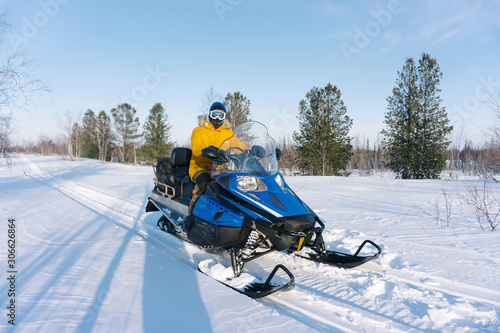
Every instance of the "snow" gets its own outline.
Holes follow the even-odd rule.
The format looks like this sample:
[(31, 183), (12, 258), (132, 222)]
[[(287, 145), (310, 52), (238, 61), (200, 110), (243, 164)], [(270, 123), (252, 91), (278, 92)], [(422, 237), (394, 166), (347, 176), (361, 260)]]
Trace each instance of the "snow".
[[(0, 167), (0, 241), (2, 258), (7, 258), (8, 234), (7, 219), (15, 219), (16, 253), (15, 297), (8, 296), (10, 285), (6, 259), (1, 261), (0, 299), (2, 311), (0, 331), (7, 332), (330, 332), (498, 332), (500, 328), (500, 236), (499, 231), (481, 230), (471, 209), (461, 205), (455, 193), (465, 193), (465, 183), (460, 180), (398, 180), (385, 177), (286, 177), (287, 184), (326, 222), (325, 239), (329, 249), (353, 253), (364, 239), (371, 239), (383, 248), (380, 259), (355, 269), (345, 270), (282, 253), (272, 253), (247, 264), (253, 271), (269, 273), (276, 264), (283, 263), (295, 276), (295, 289), (253, 301), (197, 271), (197, 263), (214, 258), (228, 260), (227, 254), (216, 250), (206, 251), (185, 243), (155, 227), (159, 212), (145, 213), (144, 207), (151, 190), (153, 173), (151, 168), (99, 162), (93, 160), (67, 161), (55, 156), (18, 155), (12, 158), (11, 167)], [(445, 186), (451, 193), (452, 212), (449, 226), (436, 222), (433, 212), (436, 201), (444, 208), (442, 191)], [(11, 299), (16, 299), (15, 326), (8, 323), (8, 306)], [(499, 184), (490, 184), (499, 191)]]

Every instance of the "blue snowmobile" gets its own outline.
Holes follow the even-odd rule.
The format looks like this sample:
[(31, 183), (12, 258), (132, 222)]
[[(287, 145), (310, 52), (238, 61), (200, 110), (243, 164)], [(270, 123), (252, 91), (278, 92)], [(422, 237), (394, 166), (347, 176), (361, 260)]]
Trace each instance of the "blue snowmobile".
[[(219, 248), (229, 251), (234, 279), (242, 274), (245, 263), (265, 255), (273, 251), (284, 251), (312, 260), (345, 268), (355, 267), (379, 257), (381, 253), (380, 246), (369, 240), (365, 240), (354, 254), (348, 254), (327, 250), (322, 235), (325, 225), (315, 212), (298, 197), (286, 183), (278, 168), (279, 151), (264, 125), (254, 120), (240, 124), (234, 131), (234, 136), (227, 140), (218, 148), (207, 148), (202, 151), (202, 155), (212, 160), (212, 178), (216, 179), (209, 184), (205, 192), (196, 203), (188, 223), (184, 226), (194, 186), (188, 174), (188, 170), (192, 154), (189, 148), (180, 147), (173, 149), (170, 157), (159, 158), (155, 170), (154, 188), (146, 206), (146, 212), (161, 211), (162, 215), (158, 221), (158, 227), (162, 230), (177, 236), (200, 247)], [(283, 265), (277, 265), (265, 281), (252, 283), (241, 288), (220, 279), (221, 282), (253, 298), (262, 297), (293, 286), (294, 278), (291, 272)], [(283, 271), (287, 279), (286, 283), (277, 284), (272, 280), (278, 271)], [(366, 244), (370, 244), (374, 249), (370, 255), (359, 255)], [(206, 273), (206, 265), (199, 265), (200, 271)]]

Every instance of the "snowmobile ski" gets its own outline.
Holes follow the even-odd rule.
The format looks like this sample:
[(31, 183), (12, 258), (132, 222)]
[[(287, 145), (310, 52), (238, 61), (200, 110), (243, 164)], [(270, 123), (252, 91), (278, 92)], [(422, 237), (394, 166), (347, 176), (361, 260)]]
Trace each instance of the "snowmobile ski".
[[(335, 251), (323, 250), (325, 249), (319, 251), (315, 249), (318, 252), (303, 254), (298, 252), (295, 254), (301, 257), (307, 259), (322, 263), (326, 263), (332, 265), (343, 268), (353, 268), (361, 265), (366, 263), (379, 257), (382, 251), (380, 247), (371, 240), (365, 240), (360, 246), (354, 255), (344, 253)], [(368, 242), (370, 244), (377, 249), (377, 253), (367, 256), (363, 256), (359, 255), (359, 254), (363, 248)]]
[[(233, 269), (230, 267), (226, 267), (220, 263), (212, 259), (202, 261), (198, 265), (198, 270), (202, 273), (212, 278), (222, 284), (251, 298), (261, 298), (272, 294), (278, 291), (293, 289), (294, 277), (290, 271), (284, 266), (280, 264), (276, 266), (267, 278), (265, 279), (252, 275), (248, 272), (244, 272), (237, 276), (233, 276)], [(277, 283), (278, 278), (275, 278), (276, 274), (279, 270), (284, 272), (288, 281), (284, 283)]]

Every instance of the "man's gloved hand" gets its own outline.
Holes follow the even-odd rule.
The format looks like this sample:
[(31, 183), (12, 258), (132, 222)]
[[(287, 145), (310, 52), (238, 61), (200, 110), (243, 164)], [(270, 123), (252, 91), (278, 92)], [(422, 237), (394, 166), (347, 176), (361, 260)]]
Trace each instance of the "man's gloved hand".
[(228, 162), (228, 160), (226, 156), (225, 155), (224, 151), (211, 145), (212, 146), (207, 147), (202, 150), (202, 156), (206, 158), (210, 159), (214, 161), (224, 163)]
[(265, 149), (261, 146), (257, 145), (253, 145), (251, 149), (251, 154), (260, 159), (261, 158), (265, 157), (266, 153)]
[(277, 160), (280, 161), (282, 156), (282, 153), (280, 149), (279, 148), (275, 148), (275, 152)]

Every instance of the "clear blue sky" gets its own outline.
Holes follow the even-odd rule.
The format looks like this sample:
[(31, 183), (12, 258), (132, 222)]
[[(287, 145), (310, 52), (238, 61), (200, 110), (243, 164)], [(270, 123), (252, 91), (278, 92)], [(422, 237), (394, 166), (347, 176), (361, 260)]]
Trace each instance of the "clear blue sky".
[(478, 100), (482, 97), (481, 89), (484, 84), (500, 90), (500, 1), (423, 1), (411, 0), (353, 1), (185, 0), (167, 1), (25, 0), (2, 2), (2, 9), (12, 27), (11, 34), (1, 42), (4, 48), (29, 52), (40, 65), (32, 74), (45, 82), (53, 91), (52, 96), (43, 96), (27, 111), (14, 110), (19, 138), (30, 137), (36, 140), (41, 132), (54, 137), (61, 131), (56, 125), (57, 115), (69, 111), (82, 114), (89, 108), (96, 112), (109, 110), (122, 102), (131, 103), (137, 110), (142, 124), (154, 103), (161, 102), (166, 109), (172, 129), (172, 139), (180, 143), (188, 142), (204, 97), (211, 85), (222, 95), (239, 90), (250, 99), (252, 118), (268, 124), (276, 138), (290, 135), (298, 127), (298, 103), (312, 87), (331, 83), (339, 88), (348, 111), (354, 122), (351, 135), (365, 135), (372, 140), (384, 126), (383, 122), (389, 96), (406, 58), (411, 56), (417, 61), (424, 51), (436, 58), (443, 72), (441, 84), (443, 103), (456, 127), (465, 126), (465, 135), (477, 143), (484, 141), (479, 132), (491, 123), (492, 115)]

